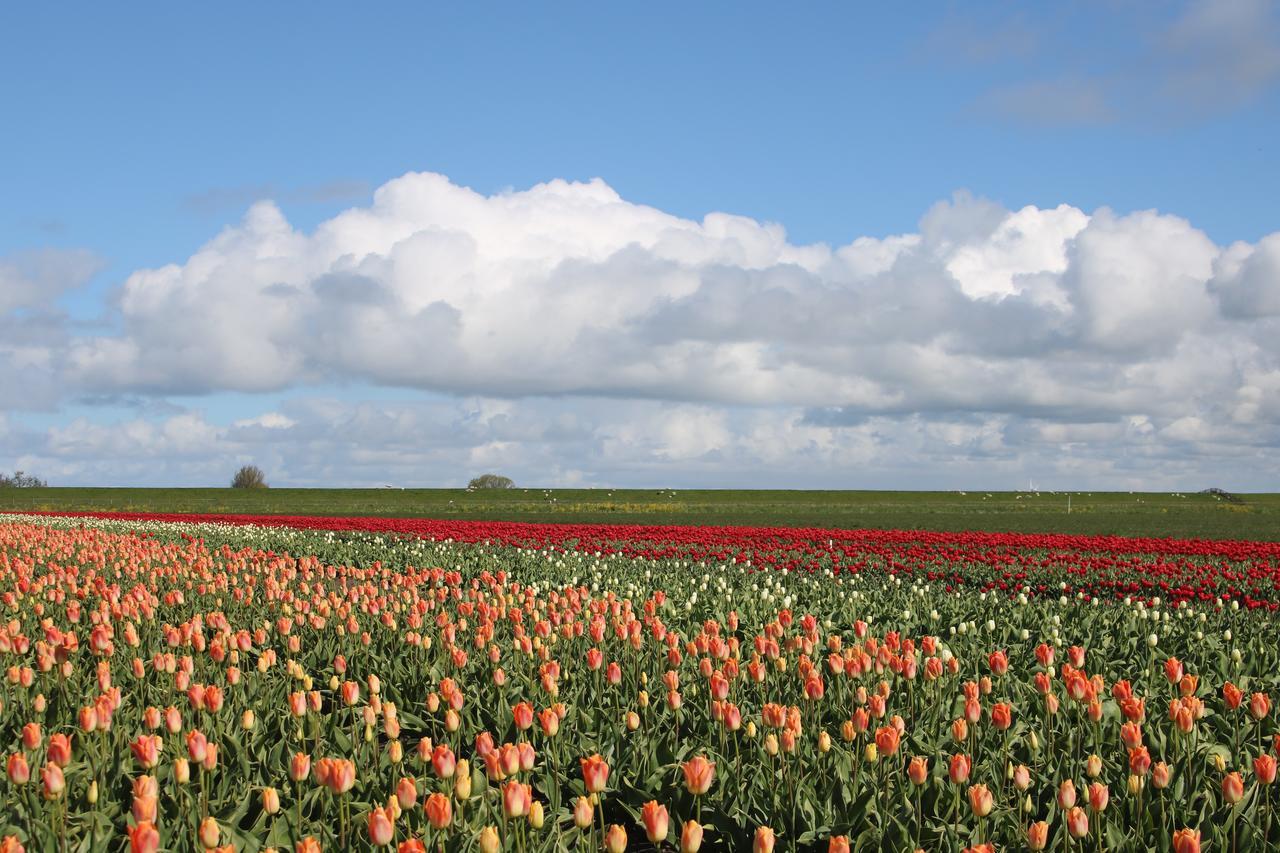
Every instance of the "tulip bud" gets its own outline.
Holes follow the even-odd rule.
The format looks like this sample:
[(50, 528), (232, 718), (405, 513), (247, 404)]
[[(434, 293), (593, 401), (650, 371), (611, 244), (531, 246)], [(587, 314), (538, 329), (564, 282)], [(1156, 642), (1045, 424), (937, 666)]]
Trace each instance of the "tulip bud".
[(97, 780), (93, 780), (90, 784), (87, 795), (87, 800), (90, 805), (96, 804), (98, 800), (99, 792)]
[(211, 817), (207, 817), (200, 824), (198, 833), (200, 842), (207, 850), (211, 850), (217, 847), (220, 835), (220, 830), (216, 820)]
[(687, 821), (682, 825), (681, 842), (681, 853), (699, 853), (702, 844), (703, 836), (703, 828), (699, 823), (692, 821)]
[(581, 796), (576, 799), (573, 815), (575, 824), (579, 829), (586, 829), (592, 825), (593, 817), (593, 806), (591, 800), (585, 796)]
[(1164, 789), (1170, 783), (1171, 775), (1171, 771), (1168, 765), (1164, 761), (1155, 763), (1151, 769), (1153, 786), (1157, 789)]

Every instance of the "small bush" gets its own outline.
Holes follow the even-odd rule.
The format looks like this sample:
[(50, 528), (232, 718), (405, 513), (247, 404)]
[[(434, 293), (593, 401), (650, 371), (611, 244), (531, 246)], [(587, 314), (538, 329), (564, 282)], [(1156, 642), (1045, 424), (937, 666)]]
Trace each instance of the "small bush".
[(496, 474), (488, 473), (472, 479), (468, 485), (468, 489), (509, 489), (514, 487), (514, 483), (510, 478)]
[(17, 470), (12, 476), (0, 474), (0, 488), (43, 488), (48, 486), (47, 482), (42, 480), (35, 476), (26, 474), (22, 470)]
[(255, 465), (245, 465), (236, 472), (231, 484), (231, 488), (248, 489), (263, 489), (268, 488), (263, 471)]

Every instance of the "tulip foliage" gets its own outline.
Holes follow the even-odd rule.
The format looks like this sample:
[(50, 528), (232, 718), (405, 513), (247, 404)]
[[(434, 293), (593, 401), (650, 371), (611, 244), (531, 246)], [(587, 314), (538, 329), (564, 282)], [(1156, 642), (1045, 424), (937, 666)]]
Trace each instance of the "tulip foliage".
[(918, 533), (566, 527), (438, 522), (361, 530), (351, 519), (303, 523), (0, 516), (0, 661), (0, 742), (6, 769), (0, 784), (0, 850), (743, 850), (1252, 850), (1280, 844), (1276, 791), (1280, 660), (1275, 619), (1279, 553), (1271, 545)]

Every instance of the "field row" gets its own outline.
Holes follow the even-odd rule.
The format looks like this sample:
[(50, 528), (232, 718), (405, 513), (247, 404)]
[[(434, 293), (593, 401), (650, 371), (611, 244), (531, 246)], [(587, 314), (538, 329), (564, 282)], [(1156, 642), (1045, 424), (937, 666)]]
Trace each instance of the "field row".
[(862, 533), (497, 525), (364, 529), (348, 519), (346, 531), (189, 521), (10, 516), (0, 520), (0, 597), (9, 618), (0, 635), (6, 674), (0, 709), (0, 743), (7, 752), (0, 849), (133, 850), (361, 850), (784, 849), (1258, 849), (1280, 841), (1273, 810), (1280, 669), (1274, 622), (1276, 555), (1269, 545)]

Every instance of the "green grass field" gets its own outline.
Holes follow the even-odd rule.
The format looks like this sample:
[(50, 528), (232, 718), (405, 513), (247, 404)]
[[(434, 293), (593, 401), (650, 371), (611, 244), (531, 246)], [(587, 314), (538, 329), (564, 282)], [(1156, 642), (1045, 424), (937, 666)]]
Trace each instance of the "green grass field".
[(1235, 503), (1205, 494), (1172, 495), (1164, 493), (1062, 493), (695, 490), (691, 491), (602, 489), (559, 490), (521, 489), (469, 492), (459, 489), (407, 490), (272, 489), (268, 490), (75, 488), (19, 489), (0, 489), (0, 510), (91, 510), (104, 511), (387, 516), (557, 522), (672, 524), (720, 524), (1077, 533), (1172, 537), (1280, 540), (1280, 494), (1246, 494)]

